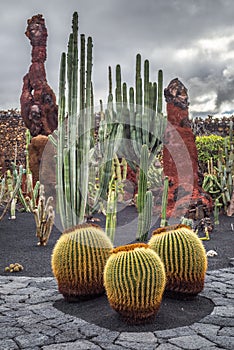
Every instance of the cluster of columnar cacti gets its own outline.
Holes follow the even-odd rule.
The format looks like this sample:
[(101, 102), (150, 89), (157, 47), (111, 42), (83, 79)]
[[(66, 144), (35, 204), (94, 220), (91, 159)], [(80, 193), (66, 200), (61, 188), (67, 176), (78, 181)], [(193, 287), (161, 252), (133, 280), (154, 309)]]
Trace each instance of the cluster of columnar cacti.
[(40, 184), (39, 195), (37, 201), (33, 195), (33, 198), (27, 197), (25, 199), (26, 204), (34, 215), (36, 226), (36, 235), (38, 239), (38, 245), (45, 246), (49, 239), (54, 223), (55, 214), (52, 203), (54, 198), (50, 196), (46, 200), (45, 196), (44, 185)]
[[(130, 163), (135, 160), (139, 165), (139, 162), (142, 145), (146, 144), (150, 152), (150, 162), (152, 161), (155, 155), (159, 150), (161, 144), (166, 123), (166, 120), (162, 113), (163, 74), (161, 69), (158, 73), (158, 83), (149, 81), (149, 60), (144, 60), (144, 66), (143, 79), (141, 73), (141, 55), (137, 53), (136, 60), (135, 87), (135, 89), (131, 86), (128, 93), (127, 89), (127, 84), (121, 82), (121, 69), (120, 65), (116, 65), (116, 87), (115, 91), (116, 109), (116, 117), (118, 121), (124, 125), (123, 134), (123, 141), (121, 145), (120, 151)], [(110, 80), (111, 78), (111, 74), (109, 74)]]
[(112, 254), (107, 261), (104, 272), (104, 283), (108, 299), (111, 306), (114, 309), (127, 321), (133, 323), (138, 323), (145, 322), (155, 316), (159, 308), (161, 303), (166, 281), (164, 267), (160, 258), (147, 244), (140, 243), (117, 247), (112, 250)]
[[(65, 229), (71, 227), (84, 221), (87, 199), (89, 171), (89, 158), (91, 130), (93, 113), (92, 100), (93, 102), (91, 77), (92, 69), (92, 39), (90, 36), (87, 41), (87, 52), (84, 33), (80, 37), (80, 58), (78, 66), (78, 15), (76, 11), (73, 15), (72, 32), (69, 37), (67, 58), (65, 53), (62, 52), (60, 70), (59, 99), (58, 131), (57, 142), (50, 136), (50, 140), (56, 143), (57, 151), (57, 206), (60, 214), (62, 225)], [(67, 96), (64, 90), (67, 82)], [(78, 92), (78, 75), (79, 77), (79, 95)]]
[(97, 145), (99, 153), (99, 166), (98, 170), (99, 186), (99, 190), (97, 193), (93, 210), (96, 210), (100, 201), (103, 200), (107, 200), (108, 191), (109, 187), (109, 183), (112, 177), (112, 168), (113, 160), (116, 156), (117, 152), (122, 141), (123, 126), (116, 121), (113, 106), (113, 99), (111, 94), (109, 94), (107, 108), (104, 113), (101, 113), (102, 117), (100, 121), (98, 136), (98, 143)]
[(18, 197), (18, 194), (21, 187), (23, 172), (24, 174), (24, 170), (22, 165), (20, 165), (18, 171), (14, 163), (12, 163), (12, 172), (8, 169), (6, 173), (6, 179), (4, 176), (1, 181), (0, 200), (0, 204), (4, 202), (4, 207), (3, 211), (0, 216), (0, 222), (7, 212), (10, 206), (10, 218), (15, 220), (16, 216), (16, 205)]
[(168, 226), (155, 230), (149, 242), (149, 246), (160, 256), (165, 267), (167, 280), (166, 289), (167, 291), (183, 293), (194, 295), (198, 294), (203, 289), (205, 276), (207, 268), (207, 259), (205, 249), (199, 238), (190, 227), (180, 224), (181, 225)]
[(110, 240), (99, 226), (92, 224), (81, 224), (64, 231), (64, 232), (57, 242), (53, 250), (51, 262), (53, 274), (57, 280), (60, 293), (68, 300), (84, 297), (91, 297), (100, 294), (104, 292), (103, 277), (103, 273), (106, 262), (110, 255), (110, 252), (113, 247)]

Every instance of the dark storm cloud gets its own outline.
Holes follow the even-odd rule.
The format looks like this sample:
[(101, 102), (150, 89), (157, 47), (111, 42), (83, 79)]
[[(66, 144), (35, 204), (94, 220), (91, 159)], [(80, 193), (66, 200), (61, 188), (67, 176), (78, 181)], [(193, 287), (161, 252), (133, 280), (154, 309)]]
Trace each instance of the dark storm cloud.
[(0, 29), (1, 56), (0, 67), (0, 109), (19, 107), (19, 101), (22, 85), (22, 79), (30, 64), (30, 55), (31, 47), (28, 40), (24, 34), (28, 18), (37, 13), (42, 13), (45, 17), (48, 34), (47, 60), (46, 65), (48, 82), (57, 93), (59, 65), (61, 53), (67, 49), (67, 41), (71, 28), (71, 20), (74, 10), (79, 12), (79, 32), (93, 37), (94, 49), (93, 55), (94, 59), (93, 76), (96, 98), (98, 102), (101, 97), (105, 101), (107, 93), (107, 69), (110, 64), (114, 72), (116, 64), (121, 64), (123, 80), (132, 86), (134, 78), (135, 56), (139, 51), (144, 59), (150, 58), (152, 79), (156, 79), (157, 69), (162, 68), (164, 72), (164, 85), (168, 84), (170, 80), (178, 76), (190, 90), (190, 109), (193, 110), (193, 103), (199, 113), (199, 101), (203, 101), (200, 105), (200, 113), (212, 113), (206, 105), (209, 99), (214, 99), (214, 112), (220, 112), (225, 101), (231, 103), (233, 99), (232, 87), (234, 76), (230, 70), (228, 77), (223, 73), (230, 65), (230, 60), (234, 61), (234, 56), (221, 55), (222, 51), (226, 53), (234, 51), (234, 38), (230, 39), (218, 53), (212, 45), (208, 49), (201, 39), (212, 40), (223, 36), (230, 37), (234, 27), (233, 22), (234, 4), (232, 0), (137, 0), (103, 0), (99, 2), (92, 0), (52, 0), (40, 2), (33, 0), (9, 1), (1, 1), (0, 8), (1, 12)]

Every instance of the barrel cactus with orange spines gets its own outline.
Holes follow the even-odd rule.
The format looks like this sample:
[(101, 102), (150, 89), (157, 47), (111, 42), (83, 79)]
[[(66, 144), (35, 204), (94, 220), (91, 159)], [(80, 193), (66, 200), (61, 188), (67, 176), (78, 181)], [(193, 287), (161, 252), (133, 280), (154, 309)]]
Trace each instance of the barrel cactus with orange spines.
[(65, 231), (58, 240), (54, 247), (51, 260), (52, 270), (58, 284), (59, 291), (67, 301), (76, 301), (76, 299), (93, 297), (104, 292), (103, 277), (104, 268), (113, 246), (110, 240), (102, 229), (98, 225), (90, 224), (81, 224)]
[(112, 250), (112, 254), (107, 261), (104, 271), (104, 283), (108, 300), (111, 307), (121, 315), (125, 321), (135, 324), (144, 323), (151, 320), (156, 314), (160, 306), (166, 282), (166, 277), (164, 267), (162, 262), (158, 255), (146, 244), (142, 243), (137, 243), (118, 247)]
[(197, 295), (204, 287), (204, 283), (207, 266), (207, 258), (205, 249), (201, 241), (194, 231), (188, 226), (181, 224), (177, 225), (173, 225), (160, 228), (154, 231), (148, 244), (161, 258), (164, 264), (167, 278), (166, 291), (175, 292), (191, 295)]

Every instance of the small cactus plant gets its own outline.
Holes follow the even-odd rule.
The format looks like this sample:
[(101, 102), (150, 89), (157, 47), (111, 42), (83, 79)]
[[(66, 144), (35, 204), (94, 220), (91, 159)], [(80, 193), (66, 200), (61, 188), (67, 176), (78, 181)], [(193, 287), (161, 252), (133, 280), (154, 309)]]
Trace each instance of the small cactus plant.
[(118, 247), (112, 250), (112, 254), (107, 261), (104, 272), (104, 283), (108, 299), (111, 307), (121, 315), (126, 322), (135, 324), (148, 322), (154, 318), (160, 306), (166, 282), (166, 277), (164, 267), (162, 262), (158, 255), (144, 243), (137, 243)]
[(65, 231), (58, 240), (54, 247), (51, 260), (52, 270), (58, 284), (59, 291), (67, 301), (75, 301), (82, 298), (87, 298), (104, 293), (103, 276), (104, 266), (110, 254), (110, 252), (113, 247), (111, 242), (99, 225), (89, 224), (81, 224)]
[(191, 295), (195, 295), (202, 291), (204, 287), (204, 281), (207, 268), (207, 260), (205, 248), (199, 238), (190, 227), (182, 224), (177, 225), (167, 226), (166, 227), (155, 230), (148, 244), (160, 257), (164, 264), (167, 278), (166, 291), (175, 292)]

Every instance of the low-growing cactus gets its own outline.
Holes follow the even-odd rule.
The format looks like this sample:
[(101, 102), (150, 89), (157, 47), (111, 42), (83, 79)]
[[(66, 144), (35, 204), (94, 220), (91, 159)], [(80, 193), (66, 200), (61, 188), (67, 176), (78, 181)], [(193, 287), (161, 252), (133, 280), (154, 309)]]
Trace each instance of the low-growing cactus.
[(172, 292), (177, 292), (191, 295), (195, 295), (202, 291), (204, 285), (204, 281), (207, 268), (207, 260), (205, 248), (199, 238), (190, 227), (182, 224), (160, 228), (154, 231), (149, 243), (150, 248), (154, 250), (160, 257), (164, 263), (167, 279), (166, 290)]
[(88, 298), (100, 294), (104, 292), (103, 277), (104, 266), (110, 254), (110, 252), (113, 247), (111, 242), (102, 229), (98, 225), (90, 224), (81, 224), (65, 231), (58, 240), (53, 250), (51, 262), (53, 273), (57, 281), (59, 291), (67, 301), (74, 301), (77, 299), (85, 297)]
[(151, 320), (156, 314), (160, 306), (166, 282), (165, 270), (162, 262), (158, 255), (146, 244), (142, 243), (137, 243), (118, 247), (112, 250), (112, 254), (107, 261), (104, 272), (104, 283), (108, 299), (111, 306), (117, 312), (129, 323), (142, 323)]

